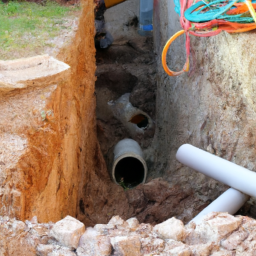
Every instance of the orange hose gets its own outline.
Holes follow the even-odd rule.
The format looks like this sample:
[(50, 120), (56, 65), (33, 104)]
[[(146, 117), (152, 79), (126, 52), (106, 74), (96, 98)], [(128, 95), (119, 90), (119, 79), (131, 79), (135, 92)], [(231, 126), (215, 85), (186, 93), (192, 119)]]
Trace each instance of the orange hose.
[(105, 4), (106, 8), (109, 8), (120, 3), (126, 1), (124, 0), (105, 0)]
[[(236, 8), (228, 10), (226, 14), (230, 15), (234, 15), (243, 13), (249, 11), (248, 6), (244, 3), (237, 3), (233, 5), (236, 7)], [(256, 9), (256, 4), (252, 4), (253, 8)]]
[(173, 76), (177, 76), (183, 73), (188, 71), (189, 69), (189, 56), (187, 56), (185, 65), (184, 66), (182, 70), (177, 72), (170, 70), (167, 65), (166, 58), (168, 51), (169, 48), (172, 43), (176, 38), (185, 33), (185, 30), (181, 30), (174, 34), (167, 42), (163, 50), (162, 55), (162, 64), (165, 71), (168, 75)]

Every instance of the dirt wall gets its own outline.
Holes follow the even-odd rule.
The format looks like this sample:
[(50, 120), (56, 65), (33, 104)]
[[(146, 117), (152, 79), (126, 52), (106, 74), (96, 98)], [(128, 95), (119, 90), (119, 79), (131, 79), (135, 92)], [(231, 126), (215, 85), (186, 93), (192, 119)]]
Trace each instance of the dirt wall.
[[(62, 50), (57, 58), (67, 63), (72, 68), (57, 76), (44, 76), (26, 80), (29, 85), (24, 88), (18, 88), (1, 94), (1, 107), (3, 114), (0, 123), (0, 133), (3, 152), (1, 179), (0, 208), (2, 215), (7, 215), (24, 220), (36, 215), (40, 221), (55, 221), (69, 214), (75, 217), (78, 207), (78, 197), (82, 194), (79, 184), (85, 181), (84, 173), (94, 168), (95, 156), (97, 149), (97, 140), (95, 134), (95, 122), (94, 118), (95, 102), (94, 92), (95, 74), (94, 23), (94, 2), (89, 0), (83, 0), (83, 11), (78, 30), (72, 44)], [(17, 80), (17, 84), (27, 79), (24, 71)], [(35, 73), (41, 73), (39, 68)]]
[[(220, 183), (181, 165), (175, 158), (178, 147), (185, 143), (189, 143), (195, 146), (254, 171), (256, 170), (255, 141), (255, 78), (256, 72), (254, 67), (255, 59), (255, 31), (247, 33), (231, 34), (224, 32), (217, 36), (208, 38), (202, 38), (191, 36), (190, 72), (176, 77), (169, 77), (164, 73), (160, 59), (162, 49), (168, 38), (180, 29), (178, 14), (175, 13), (173, 1), (155, 0), (155, 15), (154, 20), (155, 24), (155, 48), (158, 54), (158, 74), (156, 134), (154, 141), (155, 149), (155, 176), (163, 176), (171, 184), (178, 184), (191, 187), (197, 199), (196, 203), (188, 207), (193, 216), (195, 212), (194, 205), (203, 203), (208, 204), (228, 188)], [(171, 69), (181, 70), (185, 61), (184, 57), (185, 47), (184, 37), (180, 36), (168, 52), (168, 63)], [(246, 214), (255, 214), (254, 198), (246, 205)]]

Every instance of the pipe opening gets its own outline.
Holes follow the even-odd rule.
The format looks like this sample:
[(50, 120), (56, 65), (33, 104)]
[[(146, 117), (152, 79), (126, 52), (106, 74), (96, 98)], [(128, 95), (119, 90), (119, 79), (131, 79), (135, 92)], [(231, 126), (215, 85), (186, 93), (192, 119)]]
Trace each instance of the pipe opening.
[(144, 166), (143, 165), (141, 161), (136, 158), (132, 157), (125, 157), (120, 160), (117, 164), (115, 168), (115, 172), (114, 172), (117, 183), (121, 185), (124, 188), (131, 188), (135, 187), (143, 182), (145, 174)]
[(146, 129), (148, 126), (149, 122), (148, 117), (142, 114), (138, 114), (138, 115), (133, 116), (130, 121), (132, 123), (136, 124), (139, 128), (144, 129)]

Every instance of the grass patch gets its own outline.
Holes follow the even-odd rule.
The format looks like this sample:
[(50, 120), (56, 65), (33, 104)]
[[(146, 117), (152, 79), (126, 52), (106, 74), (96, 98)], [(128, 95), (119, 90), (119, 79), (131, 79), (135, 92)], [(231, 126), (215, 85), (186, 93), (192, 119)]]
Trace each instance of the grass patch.
[(62, 29), (70, 29), (65, 24), (67, 16), (70, 16), (79, 10), (79, 6), (73, 7), (61, 6), (54, 2), (47, 1), (44, 6), (39, 4), (24, 2), (10, 2), (6, 4), (0, 2), (0, 47), (1, 45), (0, 59), (6, 59), (3, 53), (22, 50), (24, 49), (33, 51), (35, 48), (47, 46), (47, 41), (60, 33)]

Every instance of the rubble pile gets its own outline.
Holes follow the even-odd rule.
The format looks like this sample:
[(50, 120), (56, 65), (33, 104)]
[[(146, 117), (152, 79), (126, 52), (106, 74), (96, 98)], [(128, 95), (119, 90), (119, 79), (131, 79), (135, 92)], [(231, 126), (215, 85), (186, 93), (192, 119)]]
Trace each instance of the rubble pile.
[(174, 217), (154, 226), (147, 224), (141, 223), (135, 218), (131, 218), (125, 221), (118, 216), (112, 217), (108, 224), (97, 224), (93, 227), (85, 227), (83, 223), (72, 217), (68, 216), (54, 224), (54, 223), (41, 224), (37, 222), (37, 218), (33, 216), (32, 220), (23, 222), (18, 220), (7, 217), (0, 217), (0, 256), (14, 255), (19, 256), (25, 255), (52, 256), (136, 256), (144, 255), (175, 256), (245, 256), (256, 255), (256, 220), (242, 216), (233, 216), (226, 213), (211, 213), (205, 217), (203, 221), (198, 225), (191, 222), (185, 226), (182, 222)]

